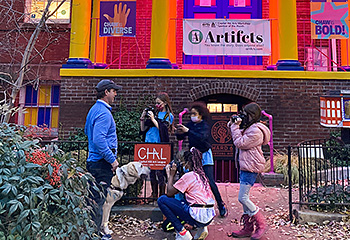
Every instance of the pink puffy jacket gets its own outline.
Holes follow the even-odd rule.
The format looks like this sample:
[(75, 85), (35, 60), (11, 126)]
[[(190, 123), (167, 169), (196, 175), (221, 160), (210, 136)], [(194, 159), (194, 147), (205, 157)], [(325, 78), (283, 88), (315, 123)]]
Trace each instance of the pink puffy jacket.
[(231, 126), (231, 131), (234, 145), (240, 150), (239, 154), (239, 158), (240, 170), (259, 173), (263, 172), (265, 163), (266, 161), (263, 155), (262, 151), (261, 146), (268, 144), (271, 135), (270, 131), (264, 124), (260, 123), (255, 123), (246, 129), (242, 135), (242, 130), (239, 129), (239, 125), (233, 124)]

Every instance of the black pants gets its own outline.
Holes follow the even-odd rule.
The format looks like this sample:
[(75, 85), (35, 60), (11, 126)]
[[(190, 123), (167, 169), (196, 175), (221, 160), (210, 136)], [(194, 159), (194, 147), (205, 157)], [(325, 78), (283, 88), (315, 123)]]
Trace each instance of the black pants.
[(151, 170), (150, 174), (150, 178), (151, 182), (156, 182), (160, 185), (165, 185), (165, 178), (164, 171), (162, 170)]
[(209, 181), (210, 186), (213, 194), (218, 205), (218, 208), (221, 209), (223, 208), (224, 204), (221, 197), (220, 193), (217, 186), (215, 182), (214, 175), (214, 166), (212, 165), (204, 165), (203, 167), (205, 174)]
[[(101, 226), (102, 220), (103, 209), (102, 208), (105, 201), (105, 197), (107, 194), (107, 190), (108, 188), (111, 184), (111, 180), (113, 176), (112, 165), (103, 159), (97, 162), (87, 162), (86, 166), (88, 171), (89, 172), (93, 175), (95, 179), (95, 183), (98, 187), (100, 191), (97, 191), (91, 187), (89, 192), (91, 192), (89, 197), (97, 204), (94, 208), (94, 213), (92, 217), (92, 218), (96, 225), (98, 229), (99, 230)], [(103, 196), (101, 196), (101, 193), (103, 193)]]

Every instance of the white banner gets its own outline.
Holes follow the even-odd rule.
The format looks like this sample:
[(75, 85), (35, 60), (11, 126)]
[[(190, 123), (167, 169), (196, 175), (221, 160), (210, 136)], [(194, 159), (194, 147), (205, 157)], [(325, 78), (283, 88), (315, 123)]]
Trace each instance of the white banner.
[(199, 20), (187, 19), (183, 21), (183, 50), (186, 55), (234, 55), (257, 56), (269, 56), (271, 53), (270, 28), (270, 24), (269, 20), (259, 19), (227, 20)]

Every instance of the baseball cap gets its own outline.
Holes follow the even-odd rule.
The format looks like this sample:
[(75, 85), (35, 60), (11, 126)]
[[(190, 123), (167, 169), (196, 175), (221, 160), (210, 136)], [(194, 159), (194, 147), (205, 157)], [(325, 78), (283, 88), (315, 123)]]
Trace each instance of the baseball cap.
[(116, 85), (112, 80), (106, 79), (101, 80), (98, 84), (97, 83), (96, 90), (99, 91), (97, 92), (102, 91), (109, 88), (112, 89), (118, 90), (122, 89), (122, 86), (118, 85)]

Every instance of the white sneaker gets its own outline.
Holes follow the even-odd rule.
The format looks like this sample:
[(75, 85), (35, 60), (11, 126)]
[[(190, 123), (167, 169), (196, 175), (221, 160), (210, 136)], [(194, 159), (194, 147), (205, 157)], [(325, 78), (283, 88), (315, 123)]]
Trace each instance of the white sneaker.
[(193, 239), (191, 233), (188, 231), (186, 231), (185, 235), (182, 236), (178, 233), (176, 233), (175, 240), (191, 240)]
[(199, 228), (198, 229), (194, 237), (195, 240), (204, 240), (208, 235), (208, 230), (207, 226)]

